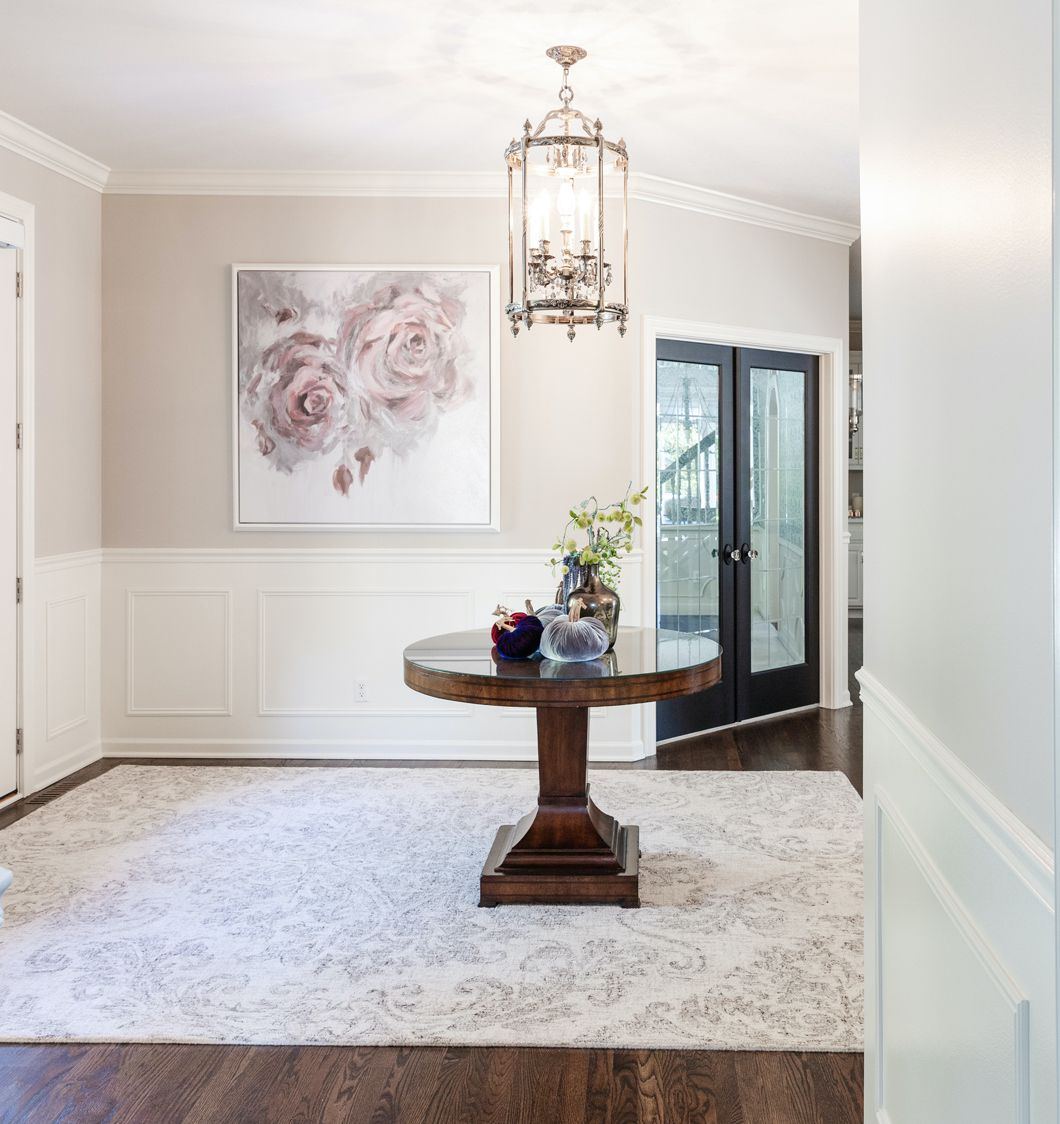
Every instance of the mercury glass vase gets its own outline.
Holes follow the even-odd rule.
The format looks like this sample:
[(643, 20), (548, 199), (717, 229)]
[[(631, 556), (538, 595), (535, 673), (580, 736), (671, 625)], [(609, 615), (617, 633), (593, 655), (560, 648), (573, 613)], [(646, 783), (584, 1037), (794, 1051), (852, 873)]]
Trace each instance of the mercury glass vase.
[(599, 576), (598, 564), (584, 565), (574, 560), (565, 560), (568, 570), (562, 585), (562, 603), (569, 611), (571, 602), (576, 599), (582, 602), (581, 615), (600, 619), (607, 628), (610, 646), (616, 642), (621, 602), (618, 593), (603, 583)]

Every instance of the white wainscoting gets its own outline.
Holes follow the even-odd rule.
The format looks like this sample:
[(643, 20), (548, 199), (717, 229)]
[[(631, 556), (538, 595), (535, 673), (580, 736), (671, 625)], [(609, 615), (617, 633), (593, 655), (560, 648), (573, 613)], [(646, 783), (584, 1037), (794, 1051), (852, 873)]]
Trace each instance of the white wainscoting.
[(1053, 853), (868, 671), (859, 672), (865, 713), (866, 887), (866, 1119), (885, 1124), (926, 1121), (994, 1124), (998, 1121), (1041, 1124), (1055, 1121), (1055, 1009)]
[[(498, 602), (517, 609), (527, 595), (539, 604), (555, 591), (544, 552), (498, 549), (433, 551), (262, 549), (221, 550), (105, 550), (103, 572), (103, 751), (106, 756), (176, 756), (535, 760), (536, 746), (532, 710), (459, 705), (417, 694), (403, 684), (401, 652), (408, 643), (425, 636), (468, 628), (488, 628)], [(589, 752), (594, 760), (633, 761), (647, 754), (638, 707), (594, 709)], [(623, 622), (639, 624), (641, 559), (635, 554), (624, 564)]]
[(33, 613), (32, 633), (35, 642), (29, 656), (33, 667), (26, 668), (26, 704), (22, 788), (27, 795), (100, 758), (101, 681), (100, 664), (101, 636), (101, 551), (89, 551), (37, 559), (34, 569), (33, 603), (26, 605), (26, 613)]

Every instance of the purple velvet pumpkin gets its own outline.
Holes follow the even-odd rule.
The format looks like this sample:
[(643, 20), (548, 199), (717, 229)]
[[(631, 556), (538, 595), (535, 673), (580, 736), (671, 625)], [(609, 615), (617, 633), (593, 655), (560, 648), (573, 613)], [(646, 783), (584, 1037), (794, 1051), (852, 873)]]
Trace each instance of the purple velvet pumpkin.
[(509, 625), (502, 624), (496, 640), (497, 651), (504, 659), (528, 659), (537, 652), (544, 626), (536, 616), (526, 615)]

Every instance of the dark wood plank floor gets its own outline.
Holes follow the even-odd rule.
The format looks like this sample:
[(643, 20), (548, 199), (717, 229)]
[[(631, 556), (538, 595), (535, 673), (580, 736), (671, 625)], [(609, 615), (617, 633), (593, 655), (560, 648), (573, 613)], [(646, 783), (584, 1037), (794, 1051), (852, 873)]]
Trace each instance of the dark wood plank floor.
[[(101, 1044), (0, 1046), (0, 1120), (5, 1124), (177, 1124), (197, 1122), (395, 1124), (859, 1124), (863, 1121), (863, 1071), (861, 1054), (670, 1051), (559, 1050), (520, 1048), (359, 1048)], [(861, 707), (844, 710), (809, 712), (720, 732), (659, 749), (657, 756), (635, 767), (670, 769), (840, 769), (861, 792)], [(104, 760), (0, 813), (0, 829), (119, 762)], [(861, 663), (861, 622), (851, 622), (851, 668)], [(260, 765), (306, 765), (306, 761), (260, 761)], [(158, 767), (205, 762), (189, 761), (155, 763)]]

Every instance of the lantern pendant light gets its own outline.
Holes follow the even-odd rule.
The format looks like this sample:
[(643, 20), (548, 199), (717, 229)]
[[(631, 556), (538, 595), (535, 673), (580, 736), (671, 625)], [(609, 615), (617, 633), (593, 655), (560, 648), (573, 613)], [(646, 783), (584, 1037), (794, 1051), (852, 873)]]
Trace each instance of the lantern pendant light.
[[(514, 336), (524, 322), (528, 330), (535, 323), (567, 325), (567, 337), (573, 342), (577, 325), (617, 323), (619, 334), (625, 336), (628, 317), (628, 158), (624, 140), (610, 141), (603, 136), (603, 124), (572, 107), (573, 92), (569, 84), (569, 70), (588, 53), (577, 46), (554, 46), (545, 53), (563, 68), (563, 85), (559, 92), (560, 106), (549, 111), (534, 130), (527, 119), (521, 139), (513, 139), (505, 152), (508, 180), (509, 297), (506, 310)], [(621, 279), (621, 300), (614, 290)]]

